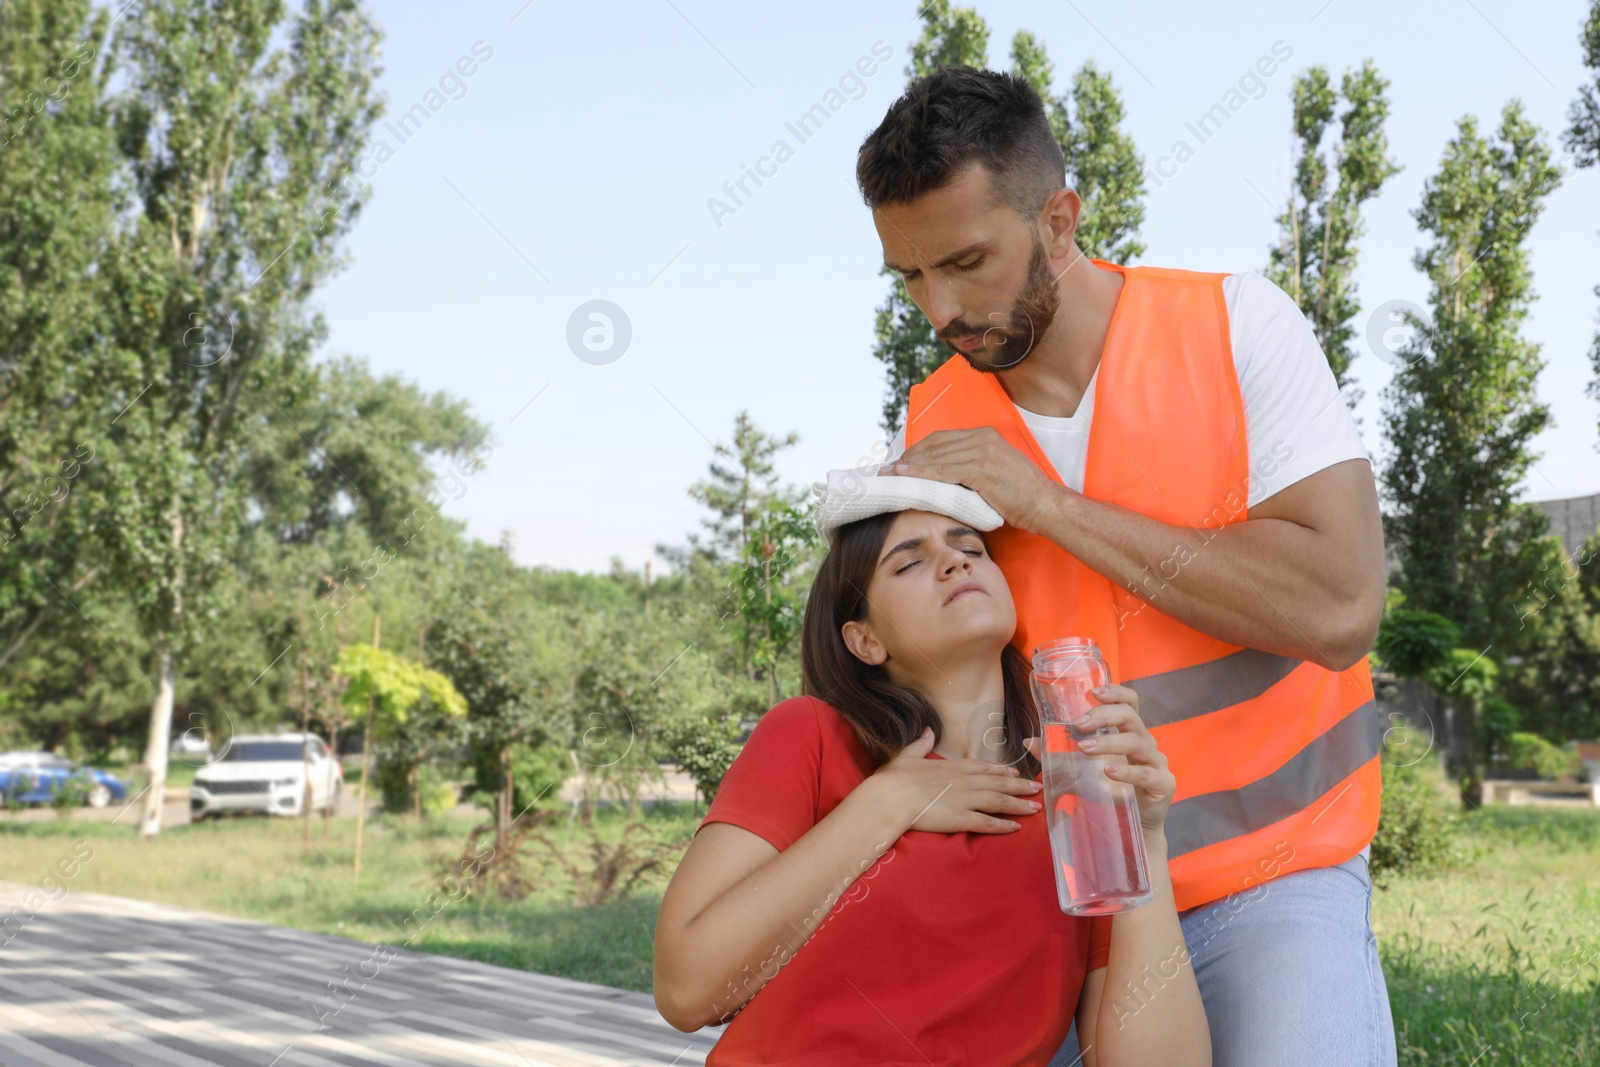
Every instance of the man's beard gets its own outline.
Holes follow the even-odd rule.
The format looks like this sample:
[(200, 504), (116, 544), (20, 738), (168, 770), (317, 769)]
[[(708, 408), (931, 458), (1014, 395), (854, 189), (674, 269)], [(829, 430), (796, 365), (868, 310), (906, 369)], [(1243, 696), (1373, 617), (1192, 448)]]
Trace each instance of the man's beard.
[[(979, 330), (959, 322), (950, 324), (943, 333), (948, 337), (984, 336), (989, 344), (971, 353), (956, 349), (976, 371), (993, 373), (1015, 367), (1026, 357), (1051, 324), (1059, 304), (1059, 297), (1043, 244), (1035, 234), (1024, 285), (1003, 325), (998, 324)], [(992, 348), (997, 353), (992, 363), (987, 356)]]

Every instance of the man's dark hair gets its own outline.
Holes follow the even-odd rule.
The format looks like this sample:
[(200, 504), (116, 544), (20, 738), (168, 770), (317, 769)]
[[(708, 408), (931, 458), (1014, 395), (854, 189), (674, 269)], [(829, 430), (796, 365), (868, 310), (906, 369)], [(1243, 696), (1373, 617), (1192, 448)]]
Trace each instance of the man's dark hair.
[(863, 199), (870, 208), (908, 203), (957, 179), (975, 161), (988, 168), (997, 203), (1007, 204), (1027, 222), (1037, 216), (1047, 199), (1065, 185), (1064, 155), (1053, 134), (1039, 93), (1020, 75), (961, 66), (942, 67), (911, 83), (859, 149), (856, 173)]

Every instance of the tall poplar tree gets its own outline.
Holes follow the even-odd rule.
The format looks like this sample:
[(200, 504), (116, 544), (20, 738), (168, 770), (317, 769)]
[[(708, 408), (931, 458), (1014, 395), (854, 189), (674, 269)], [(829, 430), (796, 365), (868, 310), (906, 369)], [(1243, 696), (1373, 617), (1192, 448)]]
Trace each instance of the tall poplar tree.
[(104, 260), (115, 299), (116, 399), (124, 409), (106, 435), (106, 509), (99, 528), (109, 566), (133, 600), (152, 650), (149, 673), (154, 689), (145, 762), (149, 778), (139, 832), (146, 838), (159, 834), (177, 662), (215, 606), (210, 595), (246, 520), (247, 485), (240, 469), (252, 426), (281, 417), (281, 400), (309, 386), (310, 353), (326, 330), (306, 302), (337, 264), (336, 245), (360, 208), (363, 193), (342, 183), (364, 153), (368, 131), (382, 108), (374, 91), (379, 31), (356, 0), (307, 0), (297, 15), (263, 0), (149, 0), (117, 25), (114, 52), (127, 86), (115, 102), (118, 139), (136, 209), (116, 234), (121, 256)]
[(72, 602), (103, 571), (85, 535), (88, 510), (82, 507), (107, 425), (117, 413), (97, 405), (109, 312), (99, 260), (115, 253), (104, 240), (120, 207), (114, 183), (116, 144), (104, 91), (109, 69), (103, 54), (110, 14), (87, 0), (14, 0), (0, 5), (0, 668), (25, 647), (49, 618), (63, 615), (82, 625)]
[[(1591, 0), (1591, 6), (1580, 37), (1585, 63), (1591, 74), (1591, 82), (1580, 87), (1578, 96), (1569, 107), (1570, 126), (1566, 134), (1566, 145), (1573, 155), (1575, 167), (1590, 168), (1600, 164), (1600, 0)], [(1600, 317), (1597, 317), (1597, 331), (1590, 350), (1590, 357), (1595, 375), (1587, 388), (1588, 396), (1600, 400)], [(1595, 295), (1600, 299), (1600, 285), (1595, 286)]]
[[(1298, 147), (1294, 184), (1286, 210), (1278, 218), (1280, 236), (1264, 273), (1294, 298), (1310, 323), (1349, 405), (1357, 404), (1361, 392), (1350, 384), (1349, 367), (1356, 353), (1357, 328), (1351, 322), (1360, 309), (1353, 278), (1358, 256), (1358, 241), (1365, 231), (1360, 205), (1377, 194), (1386, 180), (1401, 170), (1390, 157), (1383, 127), (1390, 108), (1385, 93), (1388, 84), (1368, 59), (1358, 71), (1345, 71), (1337, 93), (1326, 68), (1313, 65), (1295, 79), (1293, 89), (1295, 142)], [(1341, 96), (1347, 105), (1339, 118), (1339, 134), (1330, 151), (1325, 145)]]
[(1391, 509), (1385, 530), (1400, 559), (1399, 585), (1408, 608), (1434, 612), (1456, 623), (1470, 648), (1498, 658), (1517, 650), (1520, 634), (1518, 605), (1538, 572), (1547, 520), (1540, 508), (1516, 502), (1516, 491), (1537, 458), (1530, 443), (1548, 422), (1548, 409), (1535, 397), (1540, 348), (1520, 335), (1533, 295), (1525, 241), (1561, 175), (1540, 132), (1514, 98), (1504, 107), (1496, 136), (1484, 137), (1474, 116), (1463, 117), (1413, 216), (1432, 240), (1413, 260), (1430, 280), (1431, 325), (1413, 334), (1403, 367), (1383, 393), (1386, 429), (1393, 453), (1382, 479)]

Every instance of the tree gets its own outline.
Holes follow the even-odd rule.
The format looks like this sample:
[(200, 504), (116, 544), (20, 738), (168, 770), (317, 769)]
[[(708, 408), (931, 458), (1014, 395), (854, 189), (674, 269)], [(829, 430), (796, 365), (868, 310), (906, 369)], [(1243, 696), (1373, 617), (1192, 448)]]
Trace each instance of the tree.
[(2, 669), (48, 621), (63, 611), (71, 626), (85, 625), (73, 606), (79, 593), (103, 573), (87, 538), (88, 510), (79, 506), (115, 409), (108, 410), (99, 394), (110, 308), (98, 262), (114, 252), (101, 236), (112, 230), (119, 205), (114, 183), (116, 143), (104, 92), (111, 68), (101, 58), (110, 15), (87, 0), (19, 0), (0, 5), (0, 663)]
[(311, 0), (286, 26), (283, 7), (244, 0), (151, 0), (117, 26), (115, 52), (128, 86), (115, 101), (117, 137), (134, 205), (131, 219), (117, 231), (120, 256), (101, 261), (113, 296), (115, 374), (105, 393), (124, 410), (109, 431), (104, 472), (107, 500), (97, 523), (109, 568), (135, 603), (151, 646), (152, 705), (146, 761), (148, 776), (141, 836), (159, 834), (177, 662), (215, 606), (209, 594), (247, 517), (241, 459), (250, 424), (281, 417), (276, 400), (306, 387), (310, 350), (326, 331), (306, 301), (337, 264), (335, 245), (359, 209), (365, 194), (341, 190), (339, 183), (364, 154), (368, 131), (382, 108), (373, 86), (379, 31), (354, 0)]
[(744, 553), (734, 570), (739, 609), (750, 637), (750, 665), (752, 672), (762, 674), (768, 682), (768, 707), (783, 699), (780, 663), (800, 632), (806, 592), (817, 561), (818, 540), (806, 506), (794, 500), (775, 497), (764, 500)]
[(336, 668), (338, 675), (348, 680), (340, 700), (352, 718), (361, 717), (363, 722), (362, 783), (355, 856), (354, 882), (359, 885), (362, 833), (367, 802), (367, 771), (375, 737), (383, 744), (395, 730), (406, 728), (416, 714), (424, 710), (453, 718), (466, 715), (467, 705), (447, 676), (382, 649), (375, 644), (352, 644), (341, 651)]
[[(1041, 42), (1029, 31), (1019, 31), (1012, 41), (1012, 71), (1038, 90), (1065, 161), (1064, 179), (1083, 198), (1076, 243), (1086, 256), (1124, 263), (1143, 254), (1145, 247), (1136, 237), (1144, 216), (1145, 183), (1142, 161), (1130, 137), (1121, 128), (1125, 107), (1109, 76), (1087, 61), (1073, 77), (1071, 98), (1052, 94), (1053, 67)], [(890, 439), (899, 431), (910, 386), (918, 383), (952, 355), (904, 289), (903, 282), (886, 266), (879, 271), (891, 279), (890, 293), (875, 314), (875, 357), (885, 365), (886, 387), (881, 426)], [(972, 8), (953, 8), (948, 0), (936, 0), (920, 10), (924, 26), (905, 72), (909, 82), (947, 66), (987, 67), (988, 26)]]
[(712, 513), (701, 521), (710, 538), (690, 533), (688, 549), (657, 545), (657, 551), (676, 564), (695, 572), (718, 619), (739, 618), (738, 669), (755, 682), (758, 670), (756, 642), (767, 618), (754, 606), (765, 598), (765, 589), (748, 578), (751, 567), (762, 570), (761, 548), (775, 537), (788, 545), (796, 534), (777, 532), (772, 514), (781, 511), (793, 522), (805, 498), (799, 490), (780, 483), (775, 464), (776, 454), (800, 440), (794, 431), (777, 438), (758, 429), (746, 410), (736, 415), (731, 446), (719, 442), (715, 447), (716, 457), (709, 466), (709, 477), (691, 487), (689, 495)]
[(439, 608), (426, 636), (430, 661), (457, 686), (468, 706), (469, 755), (475, 778), (475, 795), (494, 804), (497, 848), (516, 817), (562, 783), (568, 773), (565, 747), (571, 739), (564, 720), (577, 659), (571, 622), (556, 611), (536, 602), (508, 554), (499, 548), (477, 544), (468, 554), (454, 580), (462, 592)]
[[(581, 811), (586, 822), (591, 816), (596, 787), (627, 801), (630, 819), (637, 816), (642, 785), (661, 778), (659, 759), (665, 755), (662, 732), (675, 707), (682, 706), (673, 693), (681, 674), (692, 669), (695, 661), (687, 648), (674, 655), (656, 633), (643, 633), (627, 619), (593, 620), (573, 686), (571, 707), (573, 758), (583, 777), (584, 800)], [(689, 658), (689, 664), (677, 663), (680, 658)]]
[(1425, 683), (1444, 711), (1444, 752), (1462, 776), (1461, 794), (1470, 807), (1480, 803), (1483, 771), (1517, 724), (1515, 709), (1495, 695), (1499, 666), (1483, 653), (1457, 646), (1461, 630), (1451, 621), (1434, 613), (1397, 607), (1385, 613), (1381, 622), (1376, 651), (1385, 667), (1398, 677), (1419, 679)]
[(1537, 128), (1525, 119), (1520, 103), (1513, 99), (1504, 108), (1496, 141), (1480, 136), (1475, 118), (1461, 118), (1437, 174), (1427, 182), (1415, 219), (1433, 240), (1413, 261), (1430, 279), (1431, 324), (1419, 329), (1402, 353), (1407, 362), (1384, 391), (1385, 421), (1393, 455), (1383, 474), (1384, 494), (1392, 506), (1384, 525), (1401, 563), (1397, 583), (1409, 607), (1441, 614), (1460, 627), (1464, 643), (1478, 653), (1513, 654), (1523, 642), (1514, 606), (1537, 572), (1547, 521), (1541, 509), (1515, 501), (1516, 489), (1536, 459), (1530, 442), (1549, 420), (1546, 406), (1537, 401), (1538, 347), (1522, 339), (1519, 330), (1533, 296), (1524, 241), (1560, 177)]
[[(1591, 83), (1580, 87), (1578, 98), (1574, 100), (1569, 109), (1570, 126), (1566, 134), (1566, 145), (1573, 154), (1575, 166), (1586, 169), (1600, 164), (1600, 0), (1591, 0), (1591, 5), (1581, 36), (1585, 64), (1591, 71)], [(1591, 398), (1600, 399), (1600, 317), (1597, 317), (1597, 331), (1589, 353), (1595, 374), (1586, 391)], [(1600, 285), (1596, 285), (1595, 295), (1600, 298)]]
[[(1360, 309), (1353, 278), (1358, 255), (1357, 242), (1365, 231), (1360, 205), (1377, 194), (1386, 180), (1401, 170), (1389, 156), (1383, 126), (1388, 114), (1387, 83), (1369, 58), (1358, 72), (1346, 71), (1336, 95), (1325, 67), (1313, 66), (1296, 78), (1293, 89), (1295, 139), (1300, 151), (1287, 210), (1277, 218), (1281, 235), (1264, 273), (1294, 298), (1309, 322), (1351, 407), (1357, 403), (1361, 392), (1351, 385), (1347, 370), (1356, 353), (1357, 330), (1350, 323)], [(1338, 181), (1330, 181), (1330, 164), (1323, 143), (1340, 95), (1348, 105), (1340, 117), (1340, 137), (1332, 148), (1332, 169)]]
[(1521, 610), (1518, 622), (1530, 634), (1503, 688), (1522, 711), (1523, 725), (1553, 742), (1600, 737), (1600, 565), (1600, 532), (1595, 533), (1570, 560), (1558, 539), (1546, 539), (1538, 584)]
[(1143, 255), (1147, 247), (1136, 238), (1145, 216), (1144, 198), (1146, 191), (1142, 159), (1131, 137), (1120, 128), (1126, 115), (1120, 92), (1114, 87), (1109, 73), (1101, 73), (1090, 59), (1073, 75), (1071, 109), (1067, 96), (1052, 96), (1053, 66), (1042, 46), (1030, 32), (1020, 30), (1012, 41), (1013, 72), (1026, 79), (1043, 97), (1053, 130), (1064, 155), (1067, 180), (1083, 200), (1076, 236), (1078, 247), (1087, 256), (1124, 264)]

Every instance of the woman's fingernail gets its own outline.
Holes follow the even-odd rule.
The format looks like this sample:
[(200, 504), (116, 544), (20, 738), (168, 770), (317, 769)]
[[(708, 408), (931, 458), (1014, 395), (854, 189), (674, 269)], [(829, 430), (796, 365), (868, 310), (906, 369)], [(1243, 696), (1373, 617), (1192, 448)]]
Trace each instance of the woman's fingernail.
[(1029, 801), (1028, 803), (1031, 810), (1034, 811), (1038, 811), (1041, 806), (1038, 802), (1033, 801)]
[(1080, 748), (1086, 751), (1095, 749), (1097, 746), (1097, 742), (1093, 737), (1083, 739), (1080, 743)]

